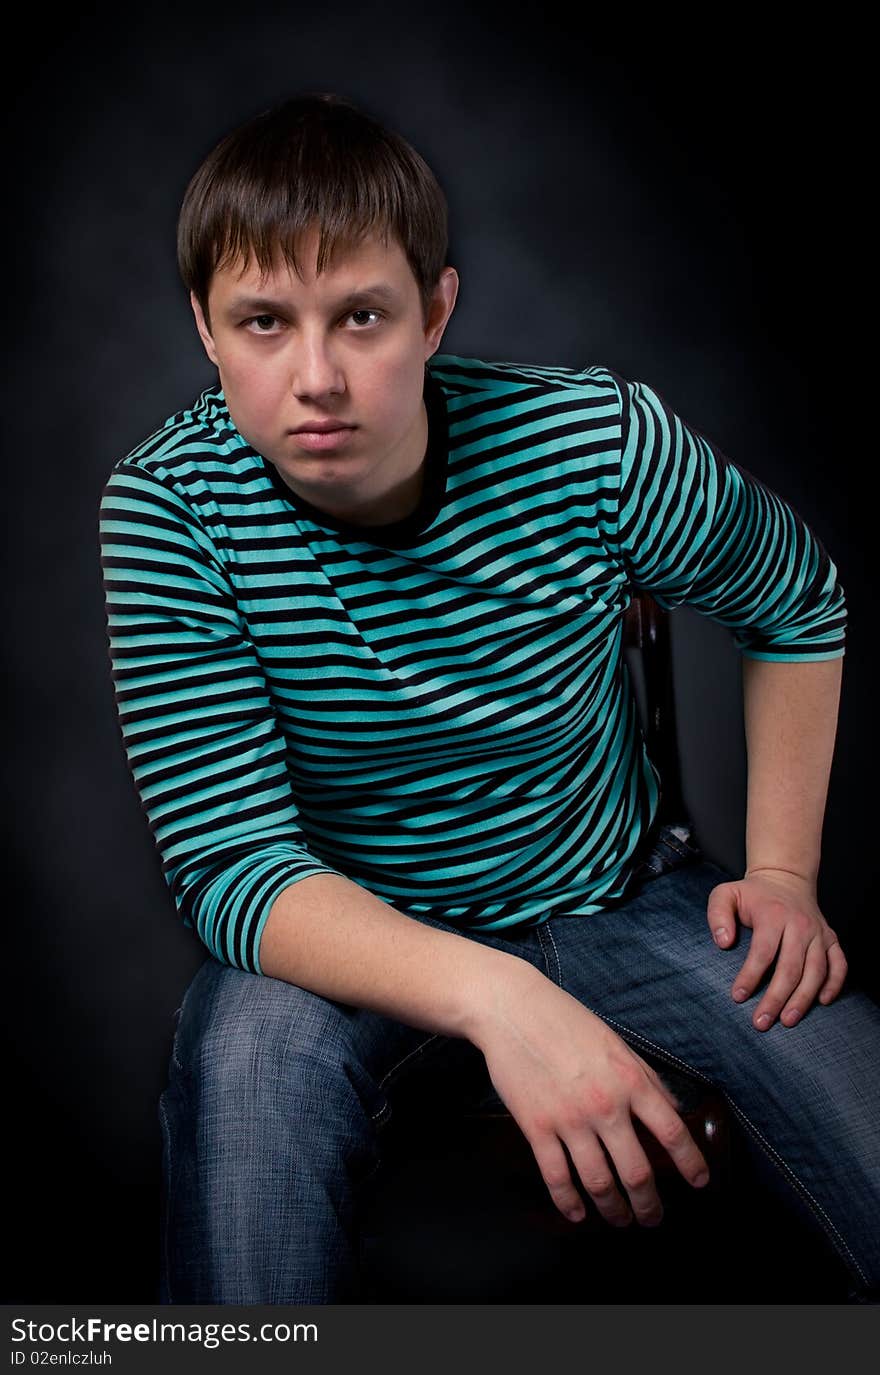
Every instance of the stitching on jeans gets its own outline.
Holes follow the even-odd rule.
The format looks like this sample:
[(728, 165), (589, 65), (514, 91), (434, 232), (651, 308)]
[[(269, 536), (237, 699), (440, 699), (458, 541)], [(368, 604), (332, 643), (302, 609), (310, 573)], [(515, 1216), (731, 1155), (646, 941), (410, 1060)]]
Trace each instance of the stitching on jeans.
[(165, 1290), (168, 1303), (173, 1303), (171, 1292), (171, 1273), (169, 1259), (169, 1237), (171, 1210), (172, 1158), (170, 1125), (163, 1098), (159, 1099), (159, 1113), (164, 1129), (167, 1142), (168, 1160), (168, 1165), (166, 1177), (167, 1193), (165, 1204), (165, 1222), (163, 1244), (165, 1267)]
[(556, 982), (558, 986), (562, 987), (562, 980), (561, 963), (559, 959), (558, 950), (548, 921), (539, 925), (537, 929), (540, 943), (545, 954), (547, 960), (549, 972), (549, 958), (546, 950), (544, 937), (548, 938), (552, 949), (556, 967)]
[(363, 1176), (359, 1183), (358, 1187), (362, 1188), (370, 1182), (374, 1178), (386, 1158), (379, 1153), (375, 1162), (367, 1174)]
[(178, 1056), (178, 1048), (182, 1018), (195, 983), (202, 971), (213, 957), (209, 956), (198, 969), (186, 989), (180, 1006), (176, 1010), (173, 1016), (173, 1028), (171, 1054), (171, 1061), (184, 1076), (189, 1077), (189, 1072)]
[[(439, 1039), (439, 1034), (435, 1033), (413, 1049), (388, 1071), (379, 1082), (378, 1087), (381, 1089), (387, 1084), (388, 1080), (414, 1056), (419, 1054), (432, 1042)], [(370, 1120), (375, 1120), (385, 1109), (381, 1109), (379, 1114), (374, 1115)]]
[[(834, 1224), (804, 1184), (727, 1092), (722, 1089), (723, 1096), (738, 1118), (749, 1130), (768, 1155), (772, 1157), (790, 1178), (796, 1188), (819, 1219), (824, 1219), (825, 1229), (837, 1239), (838, 1247), (849, 1259), (865, 1286), (868, 1281), (858, 1262)], [(661, 1057), (673, 1061), (712, 1087), (718, 1087), (701, 1071), (673, 1053), (657, 1045), (644, 1036), (625, 1027), (615, 1019), (598, 1012), (593, 1013), (618, 1028), (629, 1036), (654, 1050)]]
[(390, 1116), (392, 1111), (391, 1105), (387, 1100), (376, 1114), (371, 1114), (369, 1120), (376, 1125), (384, 1125), (384, 1121)]
[(183, 1002), (180, 1007), (174, 1012), (172, 1022), (173, 1026), (171, 1054), (171, 1060), (181, 1073), (185, 1073), (184, 1067), (181, 1062), (177, 1054), (178, 1033), (180, 1028), (180, 1020), (183, 1007)]

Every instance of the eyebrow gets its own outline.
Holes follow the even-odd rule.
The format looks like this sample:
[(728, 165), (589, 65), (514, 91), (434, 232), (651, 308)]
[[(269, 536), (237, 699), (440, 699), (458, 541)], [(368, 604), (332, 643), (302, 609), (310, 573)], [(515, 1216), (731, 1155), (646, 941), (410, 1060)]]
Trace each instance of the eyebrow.
[[(333, 312), (351, 308), (365, 302), (377, 300), (393, 304), (398, 302), (400, 293), (388, 283), (380, 282), (366, 287), (354, 290), (348, 293), (331, 307)], [(274, 300), (270, 297), (236, 296), (229, 303), (226, 309), (229, 314), (237, 314), (243, 311), (259, 313), (275, 313), (279, 311), (289, 311), (289, 304), (282, 300)]]

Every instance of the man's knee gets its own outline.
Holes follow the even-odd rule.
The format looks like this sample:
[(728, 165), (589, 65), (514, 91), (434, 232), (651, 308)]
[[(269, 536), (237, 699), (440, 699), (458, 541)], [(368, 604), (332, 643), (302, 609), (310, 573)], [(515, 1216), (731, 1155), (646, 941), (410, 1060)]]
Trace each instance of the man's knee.
[(236, 970), (212, 960), (200, 970), (185, 997), (174, 1043), (172, 1071), (182, 1077), (202, 1119), (272, 1119), (297, 1125), (303, 1133), (322, 1116), (325, 1130), (333, 1119), (333, 1105), (350, 1115), (363, 1080), (343, 1009), (318, 995), (288, 983)]

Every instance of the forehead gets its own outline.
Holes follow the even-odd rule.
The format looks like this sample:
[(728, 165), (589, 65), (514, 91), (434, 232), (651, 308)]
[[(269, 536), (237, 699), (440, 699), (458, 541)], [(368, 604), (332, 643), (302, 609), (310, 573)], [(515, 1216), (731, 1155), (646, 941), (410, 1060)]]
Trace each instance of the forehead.
[(396, 239), (389, 237), (387, 244), (377, 235), (368, 235), (356, 244), (340, 245), (334, 255), (326, 261), (322, 273), (317, 275), (318, 234), (314, 231), (300, 239), (296, 246), (299, 274), (278, 247), (267, 271), (263, 271), (253, 252), (247, 259), (241, 256), (218, 267), (212, 277), (210, 291), (212, 297), (225, 297), (242, 292), (279, 293), (334, 298), (341, 292), (360, 290), (382, 280), (405, 294), (410, 285), (415, 289), (416, 283), (406, 256)]

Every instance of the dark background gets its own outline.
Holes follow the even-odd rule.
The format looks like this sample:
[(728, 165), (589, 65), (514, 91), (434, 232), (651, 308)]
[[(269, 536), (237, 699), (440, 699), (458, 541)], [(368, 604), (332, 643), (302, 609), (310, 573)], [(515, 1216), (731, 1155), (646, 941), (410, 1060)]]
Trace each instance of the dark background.
[[(849, 626), (841, 713), (824, 836), (819, 905), (844, 940), (853, 976), (877, 993), (872, 800), (862, 781), (873, 774), (872, 609), (863, 467), (871, 470), (875, 444), (861, 348), (868, 149), (859, 40), (789, 29), (773, 37), (718, 12), (705, 30), (665, 16), (649, 23), (623, 7), (610, 17), (516, 19), (502, 6), (341, 6), (329, 11), (250, 4), (233, 11), (157, 7), (120, 25), (119, 10), (27, 21), (7, 69), (6, 407), (8, 773), (7, 1144), (4, 1302), (152, 1302), (156, 1299), (160, 1141), (157, 1112), (176, 1009), (204, 950), (178, 923), (124, 759), (111, 691), (97, 542), (97, 499), (113, 463), (213, 380), (175, 267), (175, 220), (188, 178), (221, 135), (294, 91), (337, 90), (406, 136), (433, 167), (450, 201), (450, 259), (462, 288), (440, 352), (572, 367), (601, 363), (657, 388), (677, 413), (795, 506), (833, 556), (848, 598)], [(739, 657), (726, 630), (686, 609), (673, 619), (686, 793), (707, 856), (733, 871), (743, 866), (745, 779)]]

